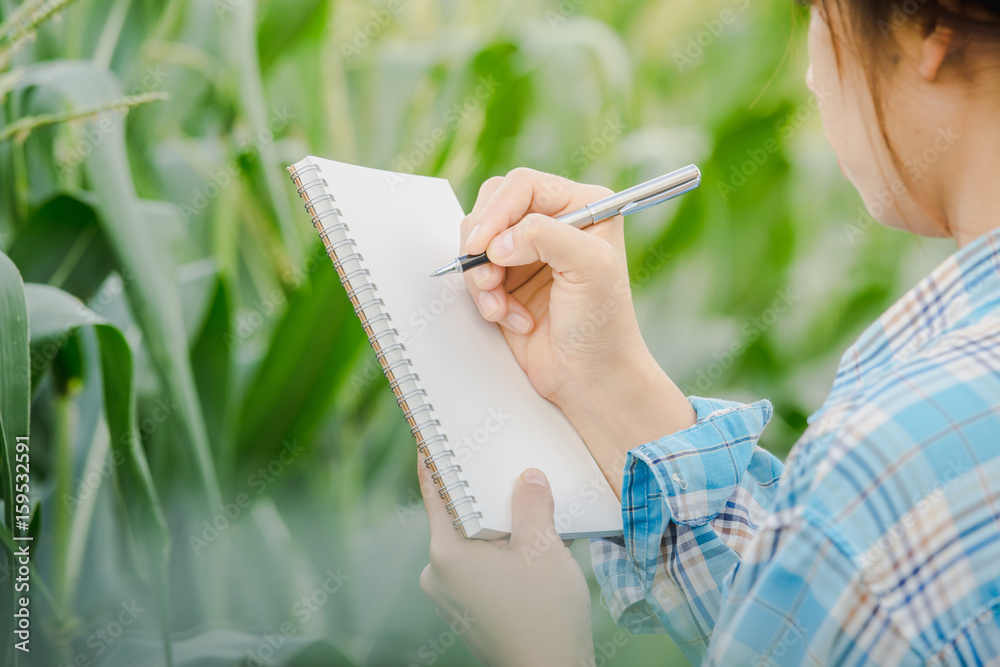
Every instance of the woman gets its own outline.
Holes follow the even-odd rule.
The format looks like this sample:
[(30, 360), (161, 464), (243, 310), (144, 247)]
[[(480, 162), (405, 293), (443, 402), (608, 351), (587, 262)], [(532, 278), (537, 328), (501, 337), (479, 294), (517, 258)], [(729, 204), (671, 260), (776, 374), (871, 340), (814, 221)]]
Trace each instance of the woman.
[[(632, 632), (668, 632), (694, 664), (977, 664), (1000, 659), (1000, 204), (995, 185), (1000, 153), (1000, 2), (817, 0), (812, 9), (807, 84), (817, 96), (827, 137), (874, 218), (922, 235), (954, 237), (960, 249), (871, 326), (843, 357), (831, 394), (783, 465), (755, 444), (772, 413), (767, 400), (748, 405), (684, 396), (653, 360), (641, 339), (628, 292), (621, 218), (580, 231), (551, 218), (607, 194), (605, 190), (522, 169), (487, 182), (461, 230), (467, 253), (488, 252), (493, 264), (478, 268), (467, 284), (485, 319), (500, 323), (511, 349), (538, 392), (559, 406), (579, 431), (623, 505), (624, 539), (592, 541), (594, 568), (615, 621)], [(551, 497), (543, 474), (531, 469), (520, 478), (513, 498), (514, 523), (510, 541), (488, 543), (463, 540), (454, 529), (424, 470), (420, 473), (432, 530), (431, 561), (420, 581), (444, 617), (475, 619), (464, 638), (485, 663), (503, 665), (593, 665), (586, 581), (562, 542), (554, 538)], [(587, 319), (606, 322), (584, 341), (574, 334)], [(936, 160), (913, 160), (933, 147)], [(596, 307), (608, 317), (591, 318)]]

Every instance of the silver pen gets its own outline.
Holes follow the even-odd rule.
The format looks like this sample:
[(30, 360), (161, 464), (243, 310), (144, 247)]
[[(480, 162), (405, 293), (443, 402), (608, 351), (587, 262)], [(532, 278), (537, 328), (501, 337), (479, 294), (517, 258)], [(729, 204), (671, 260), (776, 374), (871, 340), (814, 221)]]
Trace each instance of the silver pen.
[[(588, 205), (578, 210), (559, 216), (557, 220), (581, 229), (619, 215), (627, 215), (641, 211), (693, 190), (700, 185), (701, 177), (699, 169), (693, 164), (682, 168), (630, 188)], [(484, 253), (476, 255), (463, 255), (430, 275), (436, 277), (452, 273), (460, 273), (489, 262), (487, 255)]]

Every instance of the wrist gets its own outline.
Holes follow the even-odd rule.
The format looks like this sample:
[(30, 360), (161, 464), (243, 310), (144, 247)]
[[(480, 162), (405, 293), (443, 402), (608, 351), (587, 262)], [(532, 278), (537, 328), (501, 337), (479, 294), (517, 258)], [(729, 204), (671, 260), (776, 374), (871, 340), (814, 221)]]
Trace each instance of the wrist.
[(688, 400), (645, 349), (643, 354), (639, 354), (615, 366), (615, 370), (602, 378), (600, 382), (588, 387), (578, 387), (572, 396), (556, 402), (584, 440), (615, 493), (619, 495), (626, 455), (632, 449), (689, 427), (696, 423), (696, 413)]

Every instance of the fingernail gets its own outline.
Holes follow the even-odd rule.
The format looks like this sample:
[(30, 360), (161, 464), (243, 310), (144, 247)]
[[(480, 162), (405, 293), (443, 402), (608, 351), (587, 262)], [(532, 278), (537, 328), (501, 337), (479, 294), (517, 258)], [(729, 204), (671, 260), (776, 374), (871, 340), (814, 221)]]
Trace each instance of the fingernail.
[(490, 264), (484, 264), (473, 269), (472, 276), (475, 283), (482, 288), (486, 282), (493, 277), (494, 265)]
[(546, 488), (550, 487), (545, 476), (541, 471), (533, 468), (529, 468), (523, 474), (523, 479), (525, 483), (538, 485)]
[(495, 238), (490, 244), (491, 252), (491, 257), (498, 259), (503, 259), (513, 255), (513, 233), (508, 231)]
[(479, 296), (479, 301), (482, 312), (488, 316), (497, 310), (500, 305), (499, 299), (495, 295), (490, 292), (481, 292)]
[(481, 228), (479, 224), (476, 224), (470, 232), (466, 242), (466, 249), (472, 246), (474, 242), (478, 240), (478, 238), (481, 233)]
[(514, 312), (508, 315), (506, 321), (508, 328), (520, 333), (526, 333), (529, 327), (529, 323), (528, 319), (519, 313)]

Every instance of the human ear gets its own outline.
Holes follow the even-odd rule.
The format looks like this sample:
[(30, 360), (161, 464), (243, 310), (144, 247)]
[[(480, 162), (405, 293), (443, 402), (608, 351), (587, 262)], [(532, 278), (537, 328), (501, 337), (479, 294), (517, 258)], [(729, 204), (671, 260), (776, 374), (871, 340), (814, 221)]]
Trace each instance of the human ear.
[(920, 58), (918, 69), (920, 76), (928, 82), (932, 82), (936, 79), (943, 61), (947, 55), (951, 46), (953, 38), (953, 29), (941, 26), (939, 22), (930, 34), (924, 37), (921, 45)]

